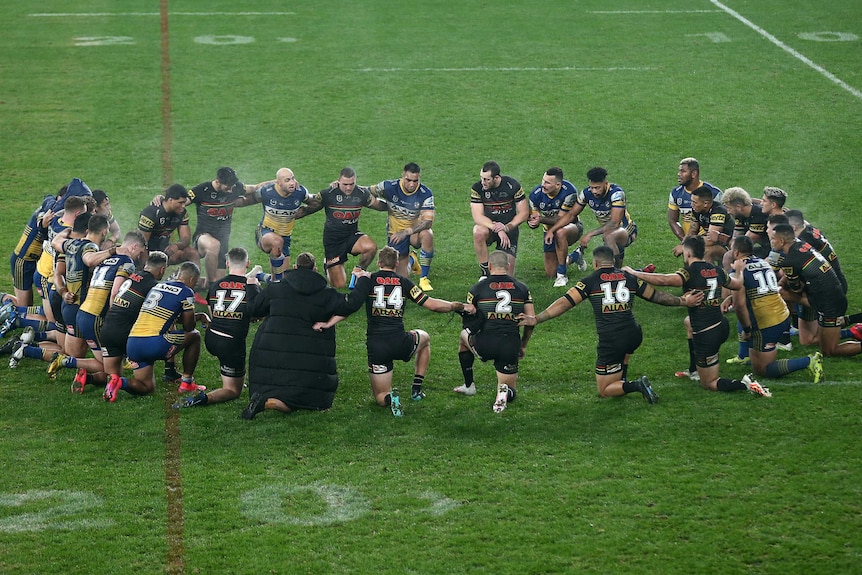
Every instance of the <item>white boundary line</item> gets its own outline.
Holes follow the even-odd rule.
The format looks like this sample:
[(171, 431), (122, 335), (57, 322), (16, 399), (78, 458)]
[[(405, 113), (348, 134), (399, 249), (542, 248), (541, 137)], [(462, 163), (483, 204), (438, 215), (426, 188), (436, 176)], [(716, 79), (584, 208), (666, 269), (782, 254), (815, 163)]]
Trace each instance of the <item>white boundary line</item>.
[[(112, 13), (105, 12), (101, 13), (32, 13), (27, 15), (31, 17), (113, 17), (136, 16), (160, 16), (160, 12), (124, 12)], [(267, 16), (296, 15), (296, 12), (170, 12), (169, 16)]]
[(804, 55), (787, 45), (765, 30), (752, 22), (737, 12), (726, 6), (717, 0), (710, 0), (711, 3), (756, 32), (787, 53), (793, 56), (857, 98), (862, 100), (862, 91), (859, 90), (849, 85), (821, 66), (817, 64)]
[(563, 67), (450, 67), (404, 68), (397, 67), (387, 68), (363, 68), (356, 70), (359, 72), (531, 72), (576, 71), (646, 71), (655, 69), (648, 67), (578, 67), (567, 66)]
[(721, 13), (721, 10), (619, 10), (615, 11), (590, 11), (587, 13), (596, 14), (678, 14), (701, 13)]

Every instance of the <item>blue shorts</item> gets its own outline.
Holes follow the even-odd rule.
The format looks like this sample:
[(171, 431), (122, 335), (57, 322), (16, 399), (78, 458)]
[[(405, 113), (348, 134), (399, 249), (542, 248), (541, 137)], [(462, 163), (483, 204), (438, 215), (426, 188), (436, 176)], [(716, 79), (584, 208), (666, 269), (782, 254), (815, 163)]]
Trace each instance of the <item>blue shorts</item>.
[(100, 332), (103, 322), (102, 316), (96, 316), (87, 312), (79, 310), (76, 319), (77, 337), (86, 340), (88, 345), (91, 350), (101, 350)]
[(183, 341), (184, 332), (180, 331), (172, 331), (162, 335), (145, 337), (129, 337), (126, 346), (126, 354), (130, 361), (137, 362), (139, 369), (152, 365), (155, 361), (169, 359), (173, 357), (179, 349)]
[(62, 322), (65, 326), (67, 335), (74, 337), (79, 337), (77, 327), (77, 317), (79, 309), (79, 304), (69, 304), (64, 301), (61, 305), (61, 310)]
[(388, 246), (396, 250), (400, 256), (404, 256), (408, 254), (410, 250), (411, 246), (410, 240), (410, 236), (408, 236), (401, 241), (397, 243), (388, 242)]
[(790, 319), (789, 317), (780, 323), (766, 328), (753, 330), (750, 336), (749, 341), (750, 348), (762, 352), (768, 352), (775, 351), (782, 334), (788, 330), (790, 326)]
[(13, 253), (10, 259), (10, 265), (13, 282), (13, 286), (17, 289), (28, 291), (32, 289), (34, 281), (34, 275), (36, 271), (36, 260), (27, 260), (20, 258)]
[[(261, 241), (264, 236), (270, 233), (276, 233), (275, 231), (267, 227), (259, 226), (256, 230), (256, 240), (258, 247), (261, 247)], [(292, 236), (281, 236), (283, 241), (282, 254), (288, 258), (290, 255), (290, 249), (292, 240)]]

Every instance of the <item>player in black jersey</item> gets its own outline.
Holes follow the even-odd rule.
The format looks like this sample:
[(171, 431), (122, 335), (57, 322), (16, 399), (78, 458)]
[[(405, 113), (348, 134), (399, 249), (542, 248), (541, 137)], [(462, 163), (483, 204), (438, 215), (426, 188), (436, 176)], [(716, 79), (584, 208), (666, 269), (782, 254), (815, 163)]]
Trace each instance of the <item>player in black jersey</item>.
[[(725, 253), (729, 250), (729, 243), (732, 237), (735, 226), (735, 220), (724, 206), (713, 199), (713, 191), (704, 185), (692, 192), (692, 208), (695, 219), (689, 231), (689, 235), (700, 235), (704, 237), (706, 247), (705, 260), (721, 264)], [(674, 256), (682, 255), (683, 247), (682, 243), (674, 248)]]
[(168, 256), (163, 252), (151, 250), (143, 271), (133, 273), (122, 283), (109, 308), (100, 332), (100, 342), (102, 346), (102, 358), (105, 372), (110, 376), (103, 397), (107, 401), (115, 401), (117, 392), (122, 385), (121, 378), (123, 371), (123, 359), (126, 353), (126, 344), (130, 331), (136, 320), (149, 291), (153, 287), (163, 278), (168, 264)]
[(197, 249), (199, 256), (203, 261), (206, 278), (210, 283), (224, 275), (229, 246), (233, 212), (235, 208), (250, 204), (247, 197), (265, 183), (254, 185), (243, 184), (239, 179), (234, 169), (229, 167), (222, 167), (217, 170), (216, 179), (201, 183), (189, 190), (189, 203), (196, 206), (196, 226), (192, 236), (192, 245)]
[[(816, 310), (818, 331), (817, 338), (821, 353), (825, 356), (851, 356), (862, 353), (862, 342), (856, 341), (840, 342), (840, 321), (846, 312), (847, 300), (840, 281), (830, 263), (808, 243), (797, 240), (793, 228), (788, 224), (777, 224), (771, 228), (771, 244), (773, 249), (781, 255), (780, 268), (784, 276), (779, 280), (782, 296), (788, 303), (800, 303)], [(800, 332), (808, 328), (800, 317)]]
[[(766, 228), (769, 215), (764, 213), (761, 205), (753, 203), (751, 196), (742, 187), (732, 187), (725, 190), (721, 201), (729, 215), (733, 217), (735, 222), (733, 234), (734, 238), (743, 235), (750, 238), (754, 247), (754, 255), (759, 258), (766, 259), (771, 249)], [(722, 264), (725, 271), (729, 271), (734, 261), (730, 250), (725, 254)]]
[[(199, 262), (199, 256), (197, 250), (190, 245), (191, 239), (188, 214), (186, 208), (189, 201), (188, 190), (180, 184), (173, 184), (164, 192), (164, 198), (158, 206), (151, 204), (142, 210), (139, 217), (138, 228), (143, 234), (147, 242), (148, 251), (162, 251), (168, 255), (170, 264), (178, 264), (186, 261)], [(175, 230), (178, 234), (178, 241), (171, 244), (171, 238)]]
[(518, 181), (501, 173), (499, 164), (493, 161), (488, 161), (482, 167), (479, 181), (471, 186), (471, 212), (474, 223), (473, 232), (473, 244), (482, 275), (487, 276), (489, 272), (488, 246), (496, 242), (496, 247), (508, 255), (506, 272), (510, 275), (514, 274), (519, 234), (519, 226), (529, 218), (529, 208), (526, 195)]
[[(389, 245), (380, 250), (378, 258), (379, 271), (372, 274), (363, 273), (357, 280), (355, 288), (347, 297), (347, 304), (351, 311), (356, 311), (365, 303), (367, 320), (366, 344), (372, 393), (379, 406), (389, 406), (395, 416), (401, 416), (402, 410), (397, 389), (392, 387), (394, 360), (407, 362), (416, 357), (416, 362), (410, 398), (417, 401), (425, 397), (422, 387), (430, 360), (430, 336), (426, 331), (419, 329), (405, 331), (403, 318), (407, 299), (434, 312), (444, 313), (453, 311), (460, 312), (465, 308), (464, 304), (430, 297), (409, 279), (396, 273), (399, 256), (398, 251)], [(327, 329), (345, 317), (335, 316), (326, 322), (319, 322), (313, 326), (316, 331)]]
[(609, 246), (599, 246), (593, 252), (594, 272), (579, 281), (562, 296), (536, 316), (526, 313), (520, 317), (520, 325), (533, 326), (558, 316), (584, 301), (589, 301), (592, 305), (598, 337), (597, 356), (595, 371), (598, 391), (601, 397), (619, 396), (639, 391), (650, 404), (657, 403), (658, 398), (645, 375), (633, 381), (626, 379), (630, 357), (640, 345), (643, 338), (641, 328), (633, 314), (634, 295), (651, 302), (666, 306), (699, 305), (703, 297), (703, 293), (695, 292), (679, 297), (655, 289), (635, 276), (616, 267), (614, 252)]
[(209, 392), (201, 391), (195, 395), (183, 398), (172, 406), (175, 408), (201, 406), (229, 401), (238, 398), (242, 391), (245, 380), (246, 366), (246, 340), (251, 319), (250, 309), (260, 292), (258, 280), (253, 277), (245, 277), (249, 264), (248, 252), (242, 247), (231, 248), (227, 255), (228, 275), (210, 284), (208, 295), (210, 318), (205, 334), (205, 344), (208, 351), (219, 359), (223, 387)]
[(509, 258), (506, 252), (498, 250), (490, 254), (488, 262), (490, 275), (471, 287), (467, 295), (467, 312), (473, 312), (483, 320), (481, 329), (476, 332), (470, 329), (462, 329), (459, 347), (459, 359), (465, 384), (454, 388), (455, 392), (470, 396), (476, 395), (473, 372), (474, 358), (484, 361), (493, 360), (497, 377), (497, 393), (493, 411), (498, 413), (506, 409), (508, 402), (515, 401), (519, 359), (523, 358), (533, 331), (533, 326), (524, 327), (522, 334), (517, 317), (523, 314), (531, 316), (535, 313), (532, 298), (528, 287), (507, 273)]
[(691, 363), (695, 364), (701, 386), (706, 390), (727, 392), (745, 390), (760, 396), (771, 397), (769, 390), (765, 388), (750, 375), (746, 375), (740, 380), (719, 377), (719, 349), (729, 336), (729, 322), (721, 311), (722, 289), (738, 290), (745, 286), (739, 278), (732, 278), (720, 267), (704, 260), (706, 248), (703, 236), (688, 236), (683, 241), (684, 267), (672, 274), (645, 273), (627, 267), (622, 269), (653, 285), (680, 287), (687, 293), (698, 292), (703, 294), (702, 302), (697, 306), (688, 308), (688, 315), (685, 322)]
[(794, 230), (796, 238), (803, 242), (809, 243), (811, 246), (827, 259), (838, 277), (845, 295), (848, 290), (848, 282), (842, 271), (838, 256), (834, 248), (822, 231), (810, 224), (806, 221), (802, 212), (798, 210), (788, 210), (783, 214), (787, 217), (787, 222)]
[(345, 167), (341, 171), (338, 179), (332, 186), (309, 198), (303, 215), (308, 215), (325, 208), (326, 219), (323, 232), (326, 274), (332, 287), (341, 288), (348, 284), (343, 264), (347, 261), (349, 255), (359, 255), (358, 267), (364, 270), (372, 263), (378, 247), (372, 238), (358, 229), (358, 223), (362, 208), (367, 207), (380, 211), (387, 211), (387, 206), (372, 195), (369, 188), (356, 185), (356, 173), (353, 168)]

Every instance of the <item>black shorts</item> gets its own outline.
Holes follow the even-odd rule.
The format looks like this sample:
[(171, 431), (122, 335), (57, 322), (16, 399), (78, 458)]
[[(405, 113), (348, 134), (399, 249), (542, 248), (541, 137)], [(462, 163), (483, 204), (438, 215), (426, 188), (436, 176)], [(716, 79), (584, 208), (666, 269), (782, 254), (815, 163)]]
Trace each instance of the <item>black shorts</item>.
[(816, 310), (818, 324), (822, 327), (834, 327), (838, 326), (838, 319), (846, 313), (848, 304), (846, 296), (839, 290), (829, 290), (829, 292), (824, 294), (816, 294), (808, 293), (808, 299), (812, 306)]
[(495, 233), (491, 231), (485, 243), (489, 246), (496, 243), (496, 249), (497, 249), (513, 256), (513, 257), (517, 255), (517, 248), (518, 244), (520, 227), (516, 227), (508, 232), (506, 233), (510, 241), (510, 246), (507, 248), (500, 247), (499, 236)]
[(698, 333), (693, 334), (693, 348), (696, 366), (705, 368), (713, 366), (719, 363), (719, 350), (723, 343), (727, 341), (730, 332), (729, 327), (729, 323), (726, 317), (722, 317), (720, 323), (714, 327)]
[(496, 371), (506, 374), (518, 374), (518, 365), (521, 347), (520, 334), (498, 334), (485, 332), (469, 335), (469, 343), (475, 355), (483, 362), (493, 360)]
[(205, 332), (205, 345), (208, 352), (219, 359), (221, 375), (228, 377), (240, 378), (245, 376), (246, 370), (246, 346), (244, 341), (231, 337), (226, 337), (219, 332), (209, 329)]
[[(193, 236), (192, 245), (198, 250), (198, 240), (202, 235), (207, 234), (211, 236), (220, 242), (219, 252), (217, 257), (218, 265), (218, 269), (226, 269), (227, 266), (226, 259), (227, 254), (230, 248), (229, 244), (230, 232), (230, 227), (216, 232), (210, 231), (202, 231), (196, 230)], [(218, 278), (207, 278), (209, 282)]]
[(366, 341), (369, 374), (381, 374), (393, 371), (395, 359), (406, 362), (412, 359), (419, 345), (419, 334), (413, 330), (409, 332), (403, 332), (400, 336), (396, 334), (391, 334), (372, 336), (368, 336)]
[(358, 230), (353, 234), (346, 237), (342, 236), (336, 239), (332, 239), (325, 233), (323, 239), (325, 258), (325, 270), (337, 266), (346, 262), (348, 256), (356, 243), (361, 237), (367, 235)]
[(596, 373), (600, 375), (615, 373), (622, 370), (622, 364), (625, 356), (634, 353), (641, 344), (643, 339), (642, 329), (636, 322), (633, 327), (612, 335), (600, 336), (597, 346)]
[(103, 324), (99, 334), (99, 338), (103, 357), (113, 358), (114, 357), (122, 357), (126, 355), (126, 342), (129, 336), (129, 330), (115, 325), (109, 322)]
[(66, 325), (63, 318), (62, 309), (63, 299), (59, 292), (54, 289), (53, 285), (43, 280), (43, 290), (48, 290), (49, 304), (55, 319), (55, 328), (58, 333), (66, 334)]

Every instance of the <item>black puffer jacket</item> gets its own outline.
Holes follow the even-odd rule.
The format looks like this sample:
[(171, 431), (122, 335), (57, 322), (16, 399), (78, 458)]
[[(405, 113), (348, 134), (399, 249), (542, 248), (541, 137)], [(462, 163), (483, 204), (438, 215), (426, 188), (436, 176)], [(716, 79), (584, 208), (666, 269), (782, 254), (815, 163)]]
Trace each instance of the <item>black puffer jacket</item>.
[(350, 310), (346, 309), (344, 295), (327, 285), (324, 277), (315, 271), (300, 268), (287, 272), (280, 282), (271, 284), (255, 299), (252, 316), (265, 318), (254, 339), (249, 356), (249, 395), (260, 392), (263, 398), (278, 398), (292, 409), (322, 410), (331, 407), (338, 384), (336, 361), (336, 341), (334, 328), (316, 332), (311, 327), (316, 321), (326, 321), (333, 315), (349, 315)]

